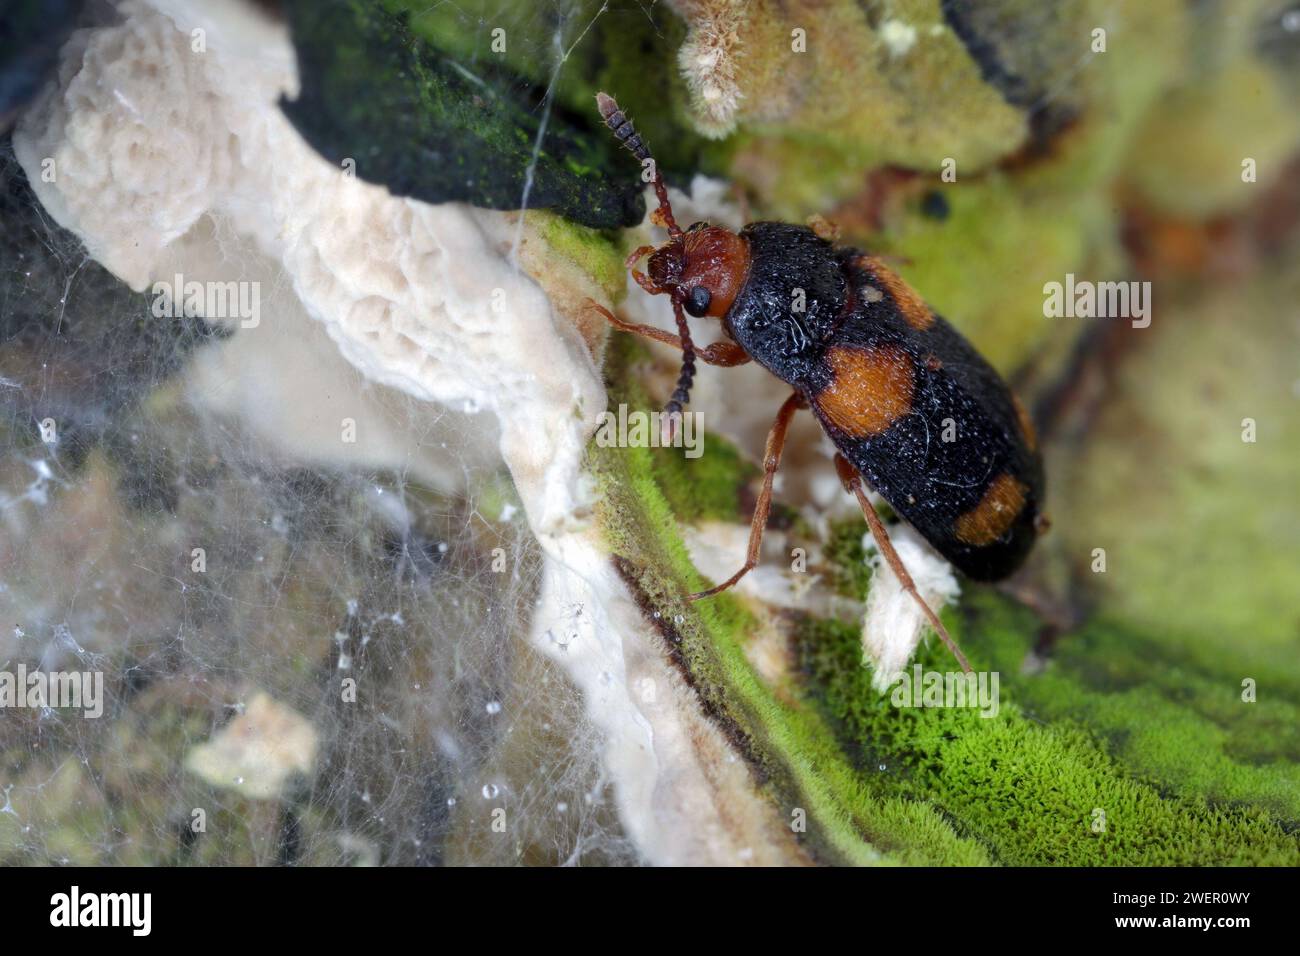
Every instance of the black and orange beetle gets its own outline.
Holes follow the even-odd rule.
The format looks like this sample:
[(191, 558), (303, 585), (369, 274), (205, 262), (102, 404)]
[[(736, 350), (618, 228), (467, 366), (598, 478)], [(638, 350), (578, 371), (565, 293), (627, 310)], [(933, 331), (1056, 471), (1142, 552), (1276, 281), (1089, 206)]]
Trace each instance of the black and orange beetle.
[[(751, 222), (738, 233), (700, 222), (683, 231), (674, 220), (665, 185), (646, 146), (612, 97), (600, 92), (596, 102), (606, 124), (638, 159), (653, 166), (653, 184), (659, 203), (655, 219), (668, 230), (669, 240), (659, 247), (641, 246), (626, 261), (637, 283), (650, 294), (670, 294), (680, 336), (628, 322), (596, 305), (615, 327), (673, 345), (683, 352), (681, 374), (666, 413), (680, 412), (688, 400), (697, 355), (707, 363), (729, 367), (755, 360), (794, 388), (777, 415), (766, 442), (763, 485), (753, 518), (746, 562), (729, 580), (690, 597), (701, 599), (730, 588), (757, 563), (787, 428), (796, 410), (809, 407), (837, 447), (836, 466), (845, 488), (856, 496), (884, 557), (966, 671), (969, 665), (915, 587), (864, 492), (863, 479), (953, 565), (971, 578), (988, 582), (1010, 575), (1023, 561), (1045, 523), (1040, 510), (1044, 492), (1043, 468), (1030, 418), (1002, 379), (961, 334), (931, 310), (917, 293), (879, 259), (852, 248), (837, 247), (810, 228), (777, 222)], [(719, 319), (727, 339), (697, 350), (692, 342), (684, 313)], [(648, 276), (635, 266), (648, 253)]]

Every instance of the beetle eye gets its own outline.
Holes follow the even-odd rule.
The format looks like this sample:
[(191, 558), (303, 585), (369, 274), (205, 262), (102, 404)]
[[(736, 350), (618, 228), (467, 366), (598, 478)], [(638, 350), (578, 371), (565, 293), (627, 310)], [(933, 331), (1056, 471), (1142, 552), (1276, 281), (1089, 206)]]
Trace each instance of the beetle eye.
[(711, 293), (705, 286), (695, 286), (689, 291), (685, 304), (685, 309), (691, 316), (702, 317), (707, 313), (711, 300)]

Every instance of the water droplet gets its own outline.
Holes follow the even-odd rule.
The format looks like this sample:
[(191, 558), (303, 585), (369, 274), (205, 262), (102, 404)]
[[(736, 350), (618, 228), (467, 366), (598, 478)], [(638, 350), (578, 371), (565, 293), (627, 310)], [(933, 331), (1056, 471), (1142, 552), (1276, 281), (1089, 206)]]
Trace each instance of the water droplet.
[(481, 792), (485, 799), (493, 799), (499, 794), (500, 790), (498, 786), (494, 783), (484, 784)]
[(500, 713), (502, 706), (498, 701), (490, 701), (485, 706), (486, 712), (490, 715), (494, 715)]

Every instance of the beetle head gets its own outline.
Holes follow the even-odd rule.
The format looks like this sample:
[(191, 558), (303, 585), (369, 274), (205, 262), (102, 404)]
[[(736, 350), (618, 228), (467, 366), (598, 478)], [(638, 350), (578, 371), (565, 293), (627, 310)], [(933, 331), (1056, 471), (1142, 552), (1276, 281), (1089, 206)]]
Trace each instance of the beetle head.
[(747, 275), (749, 266), (749, 251), (746, 239), (727, 229), (698, 221), (678, 237), (671, 239), (651, 254), (647, 265), (649, 277), (658, 290), (680, 298), (684, 308), (691, 316), (720, 318), (727, 313)]

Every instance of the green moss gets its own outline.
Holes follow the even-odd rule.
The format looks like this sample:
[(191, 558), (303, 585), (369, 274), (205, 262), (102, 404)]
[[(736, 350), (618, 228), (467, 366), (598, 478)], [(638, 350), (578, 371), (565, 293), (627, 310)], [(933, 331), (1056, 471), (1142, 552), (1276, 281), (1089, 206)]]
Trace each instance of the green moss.
[(869, 588), (872, 573), (866, 562), (867, 552), (864, 543), (865, 523), (856, 518), (832, 522), (824, 549), (830, 585), (840, 594), (859, 600), (865, 596)]
[[(1001, 674), (1001, 708), (993, 720), (962, 709), (900, 709), (870, 688), (870, 671), (863, 667), (858, 624), (809, 619), (800, 627), (801, 674), (793, 686), (770, 688), (755, 674), (743, 651), (758, 622), (730, 595), (692, 606), (683, 595), (706, 584), (688, 560), (676, 523), (705, 516), (737, 520), (734, 492), (753, 476), (725, 453), (707, 482), (688, 479), (679, 460), (659, 449), (592, 449), (593, 468), (605, 493), (601, 518), (613, 552), (625, 560), (649, 606), (678, 623), (683, 657), (703, 698), (722, 722), (739, 728), (751, 755), (763, 769), (771, 797), (784, 812), (799, 806), (809, 811), (811, 845), (823, 858), (859, 862), (988, 862), (1083, 865), (1293, 864), (1300, 859), (1300, 843), (1288, 831), (1297, 820), (1296, 707), (1279, 696), (1267, 704), (1233, 703), (1236, 686), (1153, 657), (1161, 645), (1100, 621), (1071, 637), (1044, 673), (1021, 673), (1039, 632), (1034, 615), (986, 588), (973, 588), (949, 624), (977, 666)], [(860, 598), (869, 586), (860, 521), (833, 524), (825, 555), (838, 591)], [(615, 341), (610, 369), (616, 399), (644, 403), (645, 395), (624, 374), (642, 350), (631, 341)], [(917, 657), (927, 670), (950, 670), (947, 652), (936, 644)], [(703, 508), (689, 495), (715, 482), (719, 509)]]
[(1196, 795), (1216, 804), (1260, 807), (1291, 826), (1300, 822), (1300, 707), (1266, 683), (1253, 702), (1244, 701), (1242, 683), (1229, 672), (1202, 672), (1184, 661), (1168, 658), (1162, 647), (1122, 624), (1099, 620), (1065, 642), (1046, 673), (1018, 688), (1027, 706), (1044, 719), (1078, 721), (1106, 740), (1110, 752), (1129, 769), (1179, 793)]
[(626, 287), (626, 278), (620, 240), (610, 233), (585, 227), (550, 212), (536, 210), (527, 214), (535, 225), (552, 253), (566, 260), (574, 267), (590, 277), (610, 299), (617, 299), (621, 297)]
[[(1214, 805), (1188, 786), (1174, 792), (1166, 782), (1148, 783), (1130, 754), (1114, 755), (1088, 722), (1071, 719), (1072, 705), (1084, 697), (1101, 708), (1116, 706), (1115, 694), (1088, 691), (1036, 678), (1015, 676), (1028, 645), (1023, 611), (983, 595), (971, 626), (957, 635), (978, 669), (999, 670), (1003, 677), (1001, 710), (989, 720), (966, 708), (899, 708), (870, 688), (870, 673), (860, 666), (859, 637), (855, 626), (827, 621), (808, 621), (800, 640), (804, 664), (811, 676), (814, 696), (864, 766), (882, 768), (872, 779), (880, 792), (929, 800), (958, 821), (958, 832), (975, 837), (1005, 863), (1019, 865), (1162, 865), (1253, 864), (1293, 865), (1300, 860), (1300, 841), (1260, 806)], [(1200, 729), (1157, 720), (1151, 725), (1154, 734), (1176, 733), (1177, 743), (1156, 743), (1167, 752), (1196, 745)], [(942, 647), (922, 651), (918, 660), (927, 671), (949, 669)], [(1104, 815), (1105, 831), (1095, 831), (1099, 811)], [(1053, 700), (1053, 712), (1045, 715), (1039, 705)], [(1023, 705), (1007, 698), (1025, 696)]]
[(757, 467), (742, 456), (734, 446), (710, 433), (705, 433), (700, 456), (692, 460), (674, 448), (652, 456), (651, 466), (653, 475), (669, 506), (679, 520), (693, 523), (709, 519), (735, 521), (743, 515), (740, 493), (759, 472)]
[[(840, 860), (926, 862), (991, 858), (1005, 863), (1086, 865), (1293, 864), (1300, 859), (1300, 843), (1286, 831), (1295, 826), (1300, 779), (1294, 762), (1300, 739), (1295, 702), (1271, 686), (1258, 704), (1242, 704), (1237, 682), (1174, 660), (1162, 643), (1102, 620), (1065, 639), (1045, 673), (1021, 674), (1039, 627), (1031, 614), (984, 588), (967, 595), (963, 627), (947, 617), (976, 664), (1002, 674), (1002, 712), (990, 721), (964, 710), (900, 709), (870, 689), (870, 672), (862, 667), (857, 623), (808, 620), (799, 643), (807, 679), (795, 697), (778, 696), (755, 676), (742, 650), (757, 624), (738, 602), (726, 597), (689, 607), (681, 596), (706, 583), (692, 567), (675, 529), (677, 522), (706, 516), (739, 521), (734, 492), (753, 476), (725, 452), (707, 480), (692, 480), (678, 456), (650, 449), (601, 449), (595, 467), (606, 493), (604, 524), (614, 551), (638, 569), (638, 584), (653, 607), (682, 620), (683, 654), (706, 699), (740, 729), (771, 780), (771, 795), (781, 808), (804, 806), (815, 824), (808, 837), (820, 854)], [(833, 524), (826, 554), (838, 591), (859, 598), (869, 586), (860, 521)], [(617, 380), (641, 347), (626, 341), (612, 351), (611, 373)], [(948, 670), (946, 652), (935, 646), (918, 657), (927, 670)], [(614, 386), (635, 405), (646, 398), (635, 384)], [(1101, 810), (1106, 832), (1093, 832)], [(701, 461), (726, 448), (719, 442)], [(697, 504), (716, 497), (717, 508)]]
[[(711, 433), (705, 432), (699, 457), (687, 458), (682, 449), (662, 449), (648, 457), (648, 478), (679, 520), (691, 523), (707, 520), (738, 521), (744, 518), (741, 496), (744, 488), (760, 473), (759, 469), (728, 442)], [(618, 335), (611, 342), (607, 373), (612, 376), (615, 369), (625, 370), (649, 358), (649, 353), (642, 342), (630, 336)], [(611, 404), (626, 402), (630, 409), (655, 410), (644, 388), (629, 374), (616, 384), (619, 395)]]

